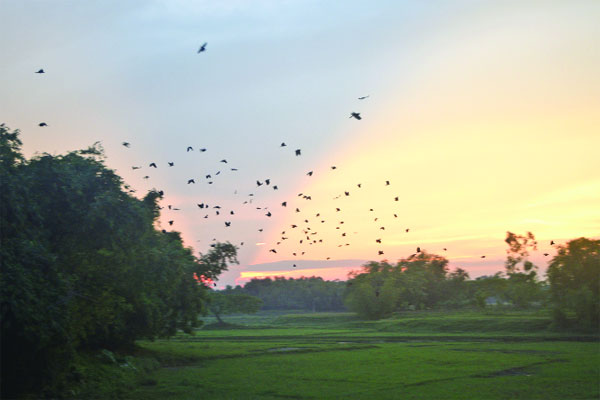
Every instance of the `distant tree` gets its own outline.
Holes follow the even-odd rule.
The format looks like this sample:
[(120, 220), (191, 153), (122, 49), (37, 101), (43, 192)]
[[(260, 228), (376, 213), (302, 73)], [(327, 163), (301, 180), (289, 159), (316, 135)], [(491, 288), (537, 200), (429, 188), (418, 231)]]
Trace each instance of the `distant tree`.
[(542, 296), (541, 285), (537, 276), (537, 266), (528, 260), (529, 252), (537, 250), (537, 243), (533, 234), (529, 232), (525, 235), (518, 235), (508, 231), (505, 241), (509, 247), (507, 251), (508, 256), (505, 263), (506, 273), (508, 278), (505, 296), (516, 308), (525, 308), (531, 305), (532, 302), (541, 300)]
[(356, 313), (363, 318), (376, 320), (390, 316), (394, 310), (395, 311), (399, 296), (396, 286), (397, 275), (395, 267), (385, 261), (381, 262), (371, 262), (364, 265), (362, 271), (353, 272), (349, 276), (344, 300), (347, 308)]
[(558, 246), (558, 253), (551, 261), (547, 271), (550, 287), (551, 302), (553, 306), (555, 322), (560, 325), (569, 325), (569, 315), (574, 315), (574, 321), (579, 328), (587, 330), (600, 330), (600, 240), (593, 240), (582, 237), (568, 242), (567, 244)]
[(487, 301), (492, 297), (498, 304), (506, 300), (506, 295), (507, 281), (502, 272), (498, 272), (491, 276), (484, 276), (476, 278), (471, 284), (473, 293), (472, 297), (472, 301), (475, 306), (482, 309), (487, 307)]
[(310, 277), (292, 278), (276, 277), (274, 278), (253, 279), (242, 288), (232, 289), (232, 292), (238, 293), (238, 291), (261, 298), (264, 302), (263, 309), (270, 309), (301, 310), (324, 311), (340, 311), (345, 310), (343, 303), (343, 295), (345, 283), (337, 281), (326, 281), (319, 277)]
[(258, 312), (263, 304), (263, 301), (258, 297), (242, 294), (225, 294), (221, 292), (211, 292), (209, 298), (209, 309), (215, 316), (219, 322), (223, 324), (224, 322), (221, 317), (223, 315), (240, 313), (243, 314), (252, 314)]

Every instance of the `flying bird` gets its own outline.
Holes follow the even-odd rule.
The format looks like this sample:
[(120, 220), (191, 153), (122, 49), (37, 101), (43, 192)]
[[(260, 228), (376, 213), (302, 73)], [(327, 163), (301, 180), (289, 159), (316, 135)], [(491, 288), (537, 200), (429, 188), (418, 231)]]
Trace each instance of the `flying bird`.
[(226, 220), (225, 225), (226, 227), (230, 227), (231, 226), (231, 222), (227, 222)]
[(550, 245), (554, 245), (556, 243), (552, 240), (550, 243)]
[(311, 176), (313, 175), (313, 171), (309, 171), (306, 175)]
[(379, 250), (378, 253), (378, 255), (382, 255), (385, 253), (383, 251)]
[(417, 247), (416, 252), (418, 253), (422, 252), (421, 251), (420, 247)]
[(195, 184), (195, 180), (193, 179), (189, 179), (187, 182), (187, 184)]
[(122, 142), (122, 145), (129, 148), (130, 147), (130, 143), (126, 142)]
[(482, 259), (487, 257), (484, 255), (480, 257), (482, 258)]
[(169, 167), (170, 167), (174, 166), (174, 162), (168, 162)]
[(187, 148), (187, 152), (193, 151), (193, 150), (192, 146), (188, 146)]
[(208, 149), (205, 148), (202, 148), (201, 147), (200, 152), (204, 152)]
[(284, 147), (287, 146), (285, 142), (282, 142), (280, 146), (280, 147)]
[(134, 170), (142, 168), (137, 166), (132, 166), (133, 171)]
[(227, 163), (227, 160), (225, 159), (224, 159), (219, 162), (226, 163)]
[(34, 73), (41, 74), (45, 73), (46, 72), (42, 69), (40, 69)]
[(363, 118), (360, 115), (360, 113), (352, 112), (350, 117), (348, 118), (354, 118), (358, 120), (360, 120)]
[(295, 155), (298, 156), (302, 155), (301, 154), (301, 149), (296, 149), (295, 151)]
[(42, 122), (37, 125), (41, 127), (46, 127), (48, 126), (47, 123), (43, 122)]
[(207, 42), (206, 42), (202, 44), (199, 49), (197, 53), (198, 54), (202, 52), (205, 52), (206, 50)]
[(167, 222), (170, 223), (168, 224), (172, 226), (174, 222), (175, 221), (171, 220)]
[(368, 96), (362, 96), (358, 98), (358, 100), (362, 100), (366, 99), (370, 97), (370, 95), (366, 95)]
[(149, 164), (149, 167), (152, 167), (157, 168), (157, 165), (153, 162)]
[(287, 206), (287, 202), (283, 202), (282, 201), (281, 206), (286, 207)]

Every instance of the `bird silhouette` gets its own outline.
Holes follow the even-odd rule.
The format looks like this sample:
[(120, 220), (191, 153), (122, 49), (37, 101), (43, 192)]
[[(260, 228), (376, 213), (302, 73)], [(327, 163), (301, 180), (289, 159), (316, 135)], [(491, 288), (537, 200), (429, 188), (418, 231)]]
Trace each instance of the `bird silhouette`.
[(231, 226), (231, 222), (227, 222), (226, 220), (225, 225), (226, 227), (230, 227)]
[(549, 253), (543, 253), (544, 256), (549, 256)]
[(410, 229), (408, 228), (404, 230), (406, 231), (404, 232), (408, 233)]
[(282, 142), (280, 146), (280, 147), (284, 147), (287, 146), (285, 142)]
[(378, 255), (382, 255), (385, 253), (383, 251), (379, 250), (378, 253)]
[(262, 183), (261, 182), (257, 180), (256, 182), (257, 186), (260, 186), (264, 184)]
[(223, 163), (227, 163), (227, 161), (228, 160), (224, 159), (219, 162)]
[(197, 54), (201, 53), (206, 51), (207, 42), (206, 42), (202, 44), (197, 52)]
[(380, 239), (376, 239), (376, 243), (382, 243), (382, 240)]
[(554, 245), (556, 243), (552, 240), (551, 239), (550, 245)]
[(420, 247), (417, 247), (416, 252), (418, 253), (422, 252), (421, 251)]
[(386, 180), (386, 186), (389, 186), (390, 185), (390, 181), (388, 180)]
[(187, 182), (187, 184), (195, 184), (195, 180), (193, 179), (189, 179)]
[(157, 168), (157, 165), (153, 162), (149, 164), (149, 167), (152, 167)]
[(309, 171), (306, 175), (308, 176), (312, 176), (313, 175), (313, 171)]
[(169, 167), (170, 167), (174, 166), (174, 162), (168, 162)]
[(282, 201), (281, 206), (286, 207), (287, 206), (287, 202), (283, 202)]
[(167, 222), (170, 223), (168, 224), (172, 226), (174, 222), (175, 221), (171, 220)]
[(295, 151), (295, 155), (298, 156), (302, 155), (301, 154), (301, 149), (296, 149)]
[(34, 73), (41, 74), (45, 73), (44, 69), (40, 69)]
[(487, 257), (484, 255), (481, 256), (482, 259)]
[(142, 168), (137, 166), (132, 166), (133, 171), (134, 170)]
[(130, 147), (130, 143), (126, 142), (122, 142), (122, 145), (125, 147)]
[(332, 171), (333, 170), (337, 169), (337, 167), (335, 166), (331, 166)]
[(360, 113), (352, 112), (349, 118), (354, 118), (358, 120), (360, 120), (363, 118), (360, 115)]
[(37, 125), (40, 127), (46, 127), (48, 126), (47, 123), (43, 122), (42, 122)]
[(358, 98), (358, 100), (362, 100), (366, 99), (370, 97), (370, 95), (366, 95), (368, 96), (362, 96)]
[(187, 152), (193, 151), (193, 150), (192, 146), (188, 146), (187, 148)]
[(206, 148), (202, 148), (201, 147), (200, 152), (204, 152), (208, 150)]

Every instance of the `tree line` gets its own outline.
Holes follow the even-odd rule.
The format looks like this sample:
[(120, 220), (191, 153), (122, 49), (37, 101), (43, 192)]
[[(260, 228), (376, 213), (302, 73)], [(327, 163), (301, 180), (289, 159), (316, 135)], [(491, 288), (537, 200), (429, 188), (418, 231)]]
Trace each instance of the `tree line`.
[(346, 311), (343, 299), (346, 283), (339, 281), (327, 281), (320, 277), (312, 277), (291, 278), (279, 277), (253, 278), (243, 286), (238, 285), (235, 287), (227, 286), (225, 290), (219, 292), (224, 295), (244, 295), (258, 297), (262, 302), (262, 310), (303, 310), (315, 312), (328, 311)]

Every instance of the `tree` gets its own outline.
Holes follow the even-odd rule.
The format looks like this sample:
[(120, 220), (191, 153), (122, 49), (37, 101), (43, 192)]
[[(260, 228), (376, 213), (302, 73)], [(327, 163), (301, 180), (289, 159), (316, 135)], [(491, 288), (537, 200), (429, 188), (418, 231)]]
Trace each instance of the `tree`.
[(354, 272), (350, 274), (344, 300), (347, 308), (356, 313), (363, 318), (376, 320), (390, 316), (395, 309), (399, 297), (399, 293), (395, 284), (396, 279), (394, 267), (385, 261), (380, 263), (376, 262), (371, 262), (363, 266), (363, 272)]
[(211, 292), (209, 298), (209, 309), (216, 317), (220, 324), (224, 324), (224, 322), (221, 318), (222, 315), (239, 313), (248, 314), (252, 314), (258, 312), (263, 305), (263, 301), (258, 297), (242, 294), (226, 294), (219, 292)]
[(558, 246), (558, 253), (551, 261), (547, 271), (550, 287), (550, 297), (554, 310), (555, 322), (560, 325), (565, 325), (569, 323), (569, 315), (574, 315), (574, 321), (580, 329), (596, 331), (600, 329), (600, 240), (593, 240), (582, 237)]
[(508, 231), (505, 241), (509, 246), (507, 259), (505, 263), (506, 273), (508, 277), (506, 292), (505, 296), (516, 308), (526, 308), (533, 302), (541, 299), (542, 292), (540, 283), (537, 277), (537, 266), (528, 260), (529, 252), (537, 250), (537, 243), (533, 234), (529, 231), (525, 236), (515, 234)]
[(26, 160), (21, 154), (18, 133), (0, 125), (0, 225), (1, 293), (2, 397), (18, 397), (27, 389), (39, 394), (44, 389), (47, 396), (57, 397), (69, 376), (71, 363), (76, 352), (85, 349), (130, 347), (137, 338), (167, 337), (180, 330), (189, 332), (199, 324), (198, 315), (204, 311), (208, 290), (194, 280), (194, 273), (215, 276), (226, 268), (226, 263), (235, 259), (235, 247), (219, 244), (216, 251), (199, 260), (184, 246), (177, 232), (163, 233), (155, 229), (161, 195), (152, 190), (141, 201), (125, 191), (121, 178), (105, 166), (102, 148), (97, 144), (88, 149), (57, 156), (45, 154)]

